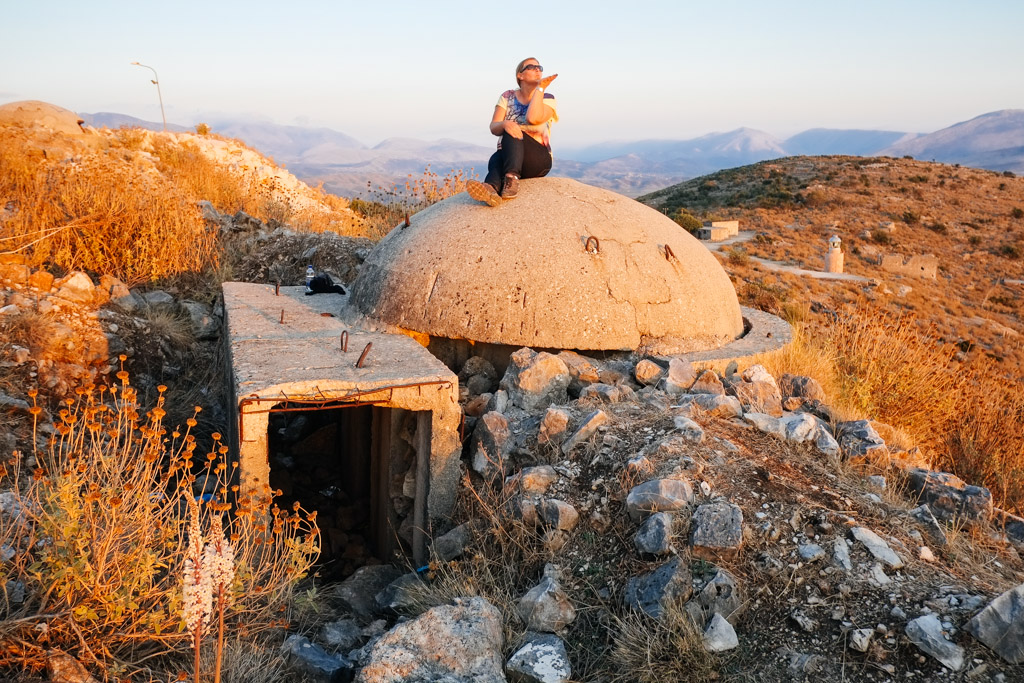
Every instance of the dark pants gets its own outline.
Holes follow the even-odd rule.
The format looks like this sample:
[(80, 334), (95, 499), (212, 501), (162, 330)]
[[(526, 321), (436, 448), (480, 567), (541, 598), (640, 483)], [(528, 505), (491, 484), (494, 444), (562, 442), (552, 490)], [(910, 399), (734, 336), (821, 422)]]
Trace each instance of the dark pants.
[(512, 174), (522, 178), (544, 177), (550, 171), (552, 164), (552, 156), (549, 149), (524, 132), (522, 140), (513, 137), (506, 132), (501, 136), (501, 149), (497, 150), (490, 158), (485, 182), (493, 186), (500, 194), (502, 190), (505, 174)]

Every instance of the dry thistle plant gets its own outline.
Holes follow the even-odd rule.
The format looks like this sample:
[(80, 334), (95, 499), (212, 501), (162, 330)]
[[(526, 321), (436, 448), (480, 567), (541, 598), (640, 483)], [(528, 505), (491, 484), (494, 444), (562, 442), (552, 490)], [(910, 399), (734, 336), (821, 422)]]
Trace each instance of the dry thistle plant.
[[(223, 607), (224, 633), (230, 638), (250, 638), (287, 624), (280, 619), (295, 586), (317, 558), (319, 537), (314, 514), (280, 511), (268, 489), (255, 496), (241, 496), (231, 481), (235, 472), (226, 459), (228, 449), (214, 433), (211, 451), (197, 457), (196, 418), (188, 418), (186, 430), (168, 432), (163, 425), (165, 398), (162, 386), (156, 406), (142, 418), (135, 390), (121, 370), (119, 386), (78, 388), (76, 398), (64, 400), (48, 451), (35, 454), (40, 465), (26, 482), (17, 471), (7, 473), (18, 515), (0, 514), (0, 542), (14, 551), (0, 563), (0, 578), (24, 583), (28, 597), (15, 621), (0, 613), (0, 638), (13, 645), (0, 653), (0, 663), (39, 668), (49, 647), (73, 651), (103, 667), (115, 662), (134, 670), (155, 656), (186, 652), (205, 623), (198, 615), (211, 610), (206, 591), (217, 591), (218, 607)], [(210, 528), (209, 549), (204, 549), (202, 527)], [(233, 564), (233, 572), (217, 563)]]
[(476, 177), (471, 168), (468, 174), (461, 170), (452, 169), (443, 177), (432, 171), (428, 165), (420, 176), (414, 177), (410, 174), (403, 186), (395, 185), (390, 189), (378, 187), (369, 191), (368, 200), (355, 199), (350, 202), (350, 207), (364, 217), (363, 233), (372, 239), (380, 239), (402, 222), (405, 218), (442, 200), (464, 191), (466, 180)]

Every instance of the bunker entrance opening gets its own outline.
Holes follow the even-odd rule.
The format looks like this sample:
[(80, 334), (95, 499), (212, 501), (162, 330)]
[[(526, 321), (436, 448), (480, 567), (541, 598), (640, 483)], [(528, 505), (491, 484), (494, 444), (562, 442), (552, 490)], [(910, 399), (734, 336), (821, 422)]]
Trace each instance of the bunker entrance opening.
[(298, 503), (308, 512), (316, 511), (321, 535), (321, 553), (318, 570), (323, 581), (343, 580), (360, 567), (378, 560), (391, 561), (395, 550), (403, 545), (398, 532), (405, 518), (412, 519), (416, 501), (414, 492), (403, 486), (409, 469), (414, 480), (416, 467), (415, 434), (417, 412), (372, 404), (335, 403), (306, 409), (280, 404), (270, 411), (268, 426), (268, 439), (271, 488), (283, 492), (277, 503), (283, 507)]

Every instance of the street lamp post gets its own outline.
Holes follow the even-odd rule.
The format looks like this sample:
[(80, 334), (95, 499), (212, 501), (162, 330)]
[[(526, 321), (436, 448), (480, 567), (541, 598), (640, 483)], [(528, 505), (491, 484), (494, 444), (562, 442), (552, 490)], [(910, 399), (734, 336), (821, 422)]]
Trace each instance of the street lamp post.
[(154, 74), (154, 78), (151, 82), (157, 87), (159, 102), (160, 102), (161, 112), (163, 123), (163, 131), (167, 132), (167, 124), (162, 99), (162, 95), (160, 90), (159, 79), (156, 71), (153, 67), (139, 63), (138, 61), (135, 61), (130, 64), (150, 69)]

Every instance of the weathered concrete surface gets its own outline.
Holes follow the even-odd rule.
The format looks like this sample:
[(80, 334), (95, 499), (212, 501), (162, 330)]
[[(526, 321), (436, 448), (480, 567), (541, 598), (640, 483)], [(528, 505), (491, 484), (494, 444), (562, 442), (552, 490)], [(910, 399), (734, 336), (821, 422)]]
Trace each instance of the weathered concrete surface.
[[(267, 455), (268, 409), (290, 398), (365, 404), (431, 413), (431, 433), (427, 511), (431, 520), (446, 516), (454, 503), (459, 473), (459, 433), (458, 378), (413, 340), (405, 336), (370, 333), (345, 326), (339, 318), (321, 314), (339, 312), (345, 297), (335, 294), (304, 295), (304, 287), (282, 287), (277, 297), (273, 285), (227, 282), (223, 286), (227, 345), (232, 373), (233, 404), (237, 409), (232, 440), (239, 450), (242, 492), (259, 494), (269, 482), (269, 464)], [(355, 367), (360, 354), (368, 342), (373, 344), (362, 368)], [(348, 330), (348, 353), (340, 351), (341, 331)]]
[(79, 124), (82, 120), (77, 114), (71, 111), (49, 103), (33, 100), (8, 103), (0, 106), (0, 125), (12, 124), (26, 126), (37, 126), (47, 128), (53, 131), (68, 135), (81, 135), (85, 132)]
[[(409, 227), (393, 229), (370, 254), (352, 288), (352, 311), (385, 325), (441, 337), (544, 348), (645, 350), (664, 354), (715, 348), (738, 337), (744, 329), (733, 285), (719, 263), (698, 241), (661, 213), (623, 196), (564, 178), (524, 179), (518, 200), (492, 208), (461, 194), (438, 203), (415, 215)], [(585, 249), (588, 236), (597, 238), (599, 249)], [(666, 245), (675, 257), (666, 257)]]

